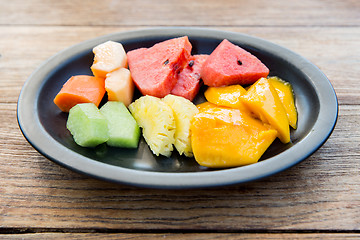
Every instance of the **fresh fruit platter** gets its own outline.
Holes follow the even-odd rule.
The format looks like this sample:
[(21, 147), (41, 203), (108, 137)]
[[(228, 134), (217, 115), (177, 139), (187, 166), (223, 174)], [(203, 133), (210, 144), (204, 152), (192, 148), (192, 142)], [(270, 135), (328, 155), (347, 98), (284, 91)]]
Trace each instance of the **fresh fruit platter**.
[[(296, 130), (297, 114), (292, 86), (278, 77), (269, 77), (269, 69), (254, 55), (225, 39), (208, 55), (191, 55), (192, 46), (187, 35), (159, 42), (148, 48), (139, 48), (126, 53), (121, 43), (112, 41), (102, 43), (93, 48), (94, 60), (91, 69), (94, 76), (82, 75), (72, 76), (63, 86), (54, 99), (54, 103), (64, 112), (68, 112), (67, 128), (71, 133), (76, 143), (83, 147), (94, 147), (105, 143), (110, 147), (138, 148), (141, 127), (143, 137), (154, 155), (170, 157), (175, 147), (179, 154), (194, 158), (201, 166), (214, 168), (235, 167), (256, 163), (276, 138), (285, 144), (290, 142), (290, 126)], [(202, 84), (206, 85), (205, 97), (207, 101), (196, 106), (192, 101), (197, 95)], [(133, 102), (134, 85), (143, 95)], [(99, 109), (97, 109), (107, 93), (107, 102)]]
[(215, 186), (246, 182), (268, 176), (288, 168), (305, 159), (322, 145), (330, 135), (337, 119), (337, 100), (331, 84), (322, 72), (307, 60), (289, 50), (268, 41), (237, 33), (195, 28), (157, 28), (110, 34), (75, 45), (58, 53), (41, 65), (27, 80), (19, 96), (17, 114), (20, 128), (25, 137), (34, 148), (51, 160), (72, 170), (98, 178), (119, 183), (158, 188), (189, 188)]

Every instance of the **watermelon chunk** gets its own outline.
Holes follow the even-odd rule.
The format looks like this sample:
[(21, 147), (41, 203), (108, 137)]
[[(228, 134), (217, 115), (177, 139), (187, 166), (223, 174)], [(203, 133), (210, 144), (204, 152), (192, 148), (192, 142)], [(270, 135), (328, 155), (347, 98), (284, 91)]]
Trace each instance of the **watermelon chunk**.
[(202, 54), (200, 55), (195, 55), (190, 57), (189, 60), (188, 65), (182, 70), (178, 76), (178, 79), (176, 84), (172, 90), (171, 89), (171, 94), (184, 97), (185, 98), (191, 101), (194, 99), (200, 88), (200, 74), (202, 67), (204, 63), (208, 57), (208, 55)]
[(253, 83), (262, 77), (267, 77), (269, 73), (269, 70), (260, 60), (250, 53), (236, 45), (233, 44), (226, 39), (224, 39), (210, 55), (205, 62), (201, 71), (201, 77), (205, 85), (216, 87), (237, 84), (244, 85)]
[(141, 48), (130, 51), (127, 54), (129, 67), (135, 84), (143, 95), (150, 95), (161, 98), (170, 93), (177, 81), (177, 75), (186, 65), (191, 54), (192, 46), (187, 36), (170, 39), (156, 44), (149, 48)]

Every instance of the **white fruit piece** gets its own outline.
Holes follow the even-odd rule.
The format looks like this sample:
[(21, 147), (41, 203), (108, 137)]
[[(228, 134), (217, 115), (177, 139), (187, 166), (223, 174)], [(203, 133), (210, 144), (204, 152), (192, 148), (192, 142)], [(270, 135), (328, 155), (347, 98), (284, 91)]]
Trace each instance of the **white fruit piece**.
[(134, 102), (129, 105), (129, 109), (139, 126), (143, 129), (142, 133), (145, 140), (154, 154), (157, 156), (162, 155), (169, 157), (173, 150), (173, 145), (175, 142), (174, 136), (175, 134), (175, 119), (173, 114), (173, 110), (164, 102), (159, 98), (147, 95), (141, 97)]
[(128, 63), (127, 62), (127, 56), (125, 51), (121, 43), (116, 42), (112, 41), (108, 41), (93, 48), (94, 58), (93, 64), (91, 67), (92, 73), (93, 71), (94, 76), (99, 77), (105, 78), (106, 74), (118, 69), (123, 68), (127, 68)]
[(123, 102), (125, 106), (127, 106), (132, 102), (134, 91), (134, 84), (131, 77), (130, 71), (126, 68), (121, 68), (119, 69), (114, 71), (106, 75), (105, 84), (105, 88), (107, 92), (109, 101), (118, 101)]
[(182, 97), (169, 94), (163, 98), (163, 101), (171, 107), (173, 111), (176, 124), (175, 137), (175, 143), (174, 145), (181, 156), (183, 154), (188, 157), (192, 157), (193, 155), (191, 144), (191, 135), (190, 130), (191, 120), (195, 114), (199, 112), (198, 108), (189, 100)]

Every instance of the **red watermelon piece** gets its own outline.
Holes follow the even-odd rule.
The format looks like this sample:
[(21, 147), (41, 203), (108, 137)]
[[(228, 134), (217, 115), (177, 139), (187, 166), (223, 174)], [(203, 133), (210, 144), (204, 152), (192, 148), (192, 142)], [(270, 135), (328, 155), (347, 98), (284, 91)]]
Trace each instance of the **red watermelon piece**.
[(201, 73), (201, 77), (205, 85), (216, 87), (237, 84), (244, 85), (253, 83), (262, 77), (267, 77), (269, 73), (269, 69), (257, 58), (253, 55), (240, 47), (233, 44), (226, 39), (224, 39), (210, 55), (204, 64)]
[(171, 94), (184, 97), (191, 101), (194, 99), (200, 88), (200, 73), (203, 65), (209, 55), (202, 54), (200, 55), (194, 55), (189, 58), (188, 65), (179, 73), (177, 82), (174, 88), (172, 89)]
[(157, 97), (163, 97), (170, 93), (177, 81), (177, 75), (186, 65), (190, 56), (192, 47), (191, 43), (189, 41), (187, 36), (170, 39), (156, 44), (149, 48), (142, 48), (130, 51), (127, 54), (129, 67), (134, 83), (143, 95), (151, 95)]

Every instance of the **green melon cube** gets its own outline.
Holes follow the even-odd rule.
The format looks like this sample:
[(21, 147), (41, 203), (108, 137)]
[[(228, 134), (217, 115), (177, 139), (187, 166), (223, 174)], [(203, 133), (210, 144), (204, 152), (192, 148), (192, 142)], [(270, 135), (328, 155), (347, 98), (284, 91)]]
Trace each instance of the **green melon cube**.
[(74, 139), (77, 144), (84, 147), (94, 147), (100, 144), (105, 142), (109, 139), (108, 132), (108, 126), (106, 118), (102, 115), (96, 105), (92, 103), (84, 103), (76, 105), (70, 109), (68, 118), (66, 126), (73, 136)]
[(137, 148), (140, 136), (140, 129), (136, 121), (126, 107), (122, 102), (114, 101), (110, 101), (101, 107), (100, 111), (107, 120), (108, 121), (109, 135), (109, 139), (106, 143), (110, 146), (117, 147), (133, 148)]

